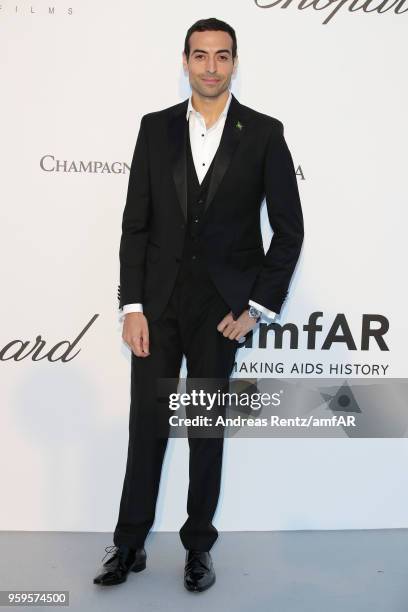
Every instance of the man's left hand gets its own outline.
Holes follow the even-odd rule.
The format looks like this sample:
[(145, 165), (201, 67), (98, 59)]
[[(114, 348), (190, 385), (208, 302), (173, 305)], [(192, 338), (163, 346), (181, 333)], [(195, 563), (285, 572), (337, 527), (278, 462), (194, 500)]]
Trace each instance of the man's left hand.
[(248, 309), (245, 309), (235, 321), (231, 310), (220, 322), (217, 326), (217, 330), (223, 333), (224, 336), (230, 339), (239, 341), (242, 338), (252, 329), (257, 325), (257, 320), (249, 316)]

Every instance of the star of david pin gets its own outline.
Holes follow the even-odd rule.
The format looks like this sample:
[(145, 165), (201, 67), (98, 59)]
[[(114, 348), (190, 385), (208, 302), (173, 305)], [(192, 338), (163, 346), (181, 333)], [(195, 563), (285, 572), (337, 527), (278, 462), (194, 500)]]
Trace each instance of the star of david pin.
[(243, 126), (244, 127), (239, 120), (238, 120), (236, 124), (236, 127), (241, 130), (242, 130)]

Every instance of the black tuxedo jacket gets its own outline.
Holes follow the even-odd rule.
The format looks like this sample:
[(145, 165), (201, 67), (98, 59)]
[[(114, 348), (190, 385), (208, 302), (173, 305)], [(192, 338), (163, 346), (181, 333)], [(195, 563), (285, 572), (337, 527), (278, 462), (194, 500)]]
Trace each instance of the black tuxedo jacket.
[[(293, 161), (284, 137), (282, 121), (241, 105), (233, 94), (220, 143), (216, 156), (204, 208), (198, 243), (199, 251), (205, 260), (214, 284), (235, 315), (240, 315), (250, 299), (278, 313), (287, 294), (289, 285), (303, 242), (303, 217)], [(186, 118), (188, 99), (181, 103), (143, 116), (131, 164), (119, 252), (120, 266), (119, 305), (141, 302), (148, 321), (156, 320), (164, 309), (172, 291), (180, 264), (187, 221), (186, 141), (188, 125)], [(273, 234), (268, 251), (264, 253), (260, 223), (260, 208), (264, 197)]]

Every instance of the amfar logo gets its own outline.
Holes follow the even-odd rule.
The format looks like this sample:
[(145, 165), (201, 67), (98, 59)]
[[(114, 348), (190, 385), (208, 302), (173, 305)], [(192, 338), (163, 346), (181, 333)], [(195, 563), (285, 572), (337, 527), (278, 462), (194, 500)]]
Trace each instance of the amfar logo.
[[(309, 8), (319, 11), (326, 9), (333, 6), (335, 8), (322, 23), (327, 24), (332, 18), (345, 4), (349, 3), (348, 12), (355, 12), (361, 10), (366, 13), (376, 12), (380, 14), (387, 12), (394, 7), (394, 13), (401, 14), (407, 12), (408, 8), (401, 10), (406, 0), (383, 0), (376, 6), (372, 6), (375, 0), (299, 0), (297, 7), (300, 11)], [(280, 8), (285, 9), (289, 7), (293, 0), (275, 0), (275, 2), (269, 3), (262, 2), (262, 0), (254, 0), (256, 7), (269, 9), (280, 5)]]
[(56, 159), (53, 155), (49, 154), (50, 155), (44, 155), (40, 160), (40, 166), (43, 171), (48, 172), (77, 173), (124, 174), (126, 170), (129, 171), (130, 169), (129, 165), (124, 162), (111, 162), (111, 163), (99, 161), (65, 160)]
[[(323, 316), (323, 312), (316, 311), (310, 314), (308, 322), (301, 329), (305, 334), (305, 347), (310, 350), (330, 350), (333, 344), (343, 344), (347, 350), (370, 350), (370, 344), (375, 343), (381, 351), (390, 351), (383, 337), (389, 331), (389, 321), (385, 316), (378, 314), (363, 314), (358, 336), (353, 335), (344, 313), (337, 313), (327, 333), (325, 332), (319, 347), (317, 347), (317, 337), (323, 330), (323, 326), (316, 321)], [(259, 323), (259, 330), (258, 349), (268, 348), (283, 349), (283, 337), (288, 338), (290, 350), (299, 348), (299, 327), (293, 323), (286, 323), (282, 325), (274, 323)], [(253, 334), (250, 334), (242, 346), (248, 348), (254, 348), (252, 344)], [(273, 331), (273, 342), (269, 343), (268, 335)]]
[[(378, 314), (363, 314), (361, 328), (358, 332), (358, 337), (353, 334), (344, 313), (337, 314), (328, 331), (324, 335), (320, 346), (316, 346), (317, 335), (323, 330), (323, 326), (317, 323), (317, 319), (323, 316), (323, 312), (314, 312), (310, 314), (308, 322), (301, 329), (306, 335), (306, 345), (309, 350), (329, 350), (334, 344), (343, 343), (348, 350), (370, 350), (370, 341), (382, 351), (390, 351), (384, 339), (389, 327), (389, 322), (387, 318)], [(77, 350), (75, 354), (68, 358), (73, 349), (95, 321), (99, 315), (95, 314), (72, 342), (65, 339), (45, 350), (46, 341), (38, 334), (33, 345), (30, 349), (30, 341), (18, 339), (12, 340), (0, 349), (0, 361), (20, 361), (30, 356), (33, 361), (39, 361), (45, 359), (51, 362), (59, 361), (66, 362), (70, 361), (78, 355), (81, 349)], [(299, 345), (299, 327), (293, 323), (287, 323), (282, 326), (276, 323), (265, 324), (261, 323), (259, 330), (259, 349), (283, 349), (283, 337), (289, 337), (289, 349), (297, 349)], [(241, 346), (244, 348), (252, 348), (253, 333), (249, 333), (246, 343)], [(270, 332), (273, 332), (273, 341), (268, 344)], [(60, 351), (61, 347), (65, 347)]]

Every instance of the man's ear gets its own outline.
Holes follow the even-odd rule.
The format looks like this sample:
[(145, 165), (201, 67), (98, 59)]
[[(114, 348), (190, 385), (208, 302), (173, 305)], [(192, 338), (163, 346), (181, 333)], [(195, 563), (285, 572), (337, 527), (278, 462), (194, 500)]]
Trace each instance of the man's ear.
[(184, 51), (182, 53), (182, 57), (183, 69), (186, 76), (188, 73), (188, 66), (187, 57)]
[(232, 72), (234, 75), (235, 76), (238, 66), (238, 55), (236, 55), (236, 57), (234, 59), (234, 63), (233, 72)]

